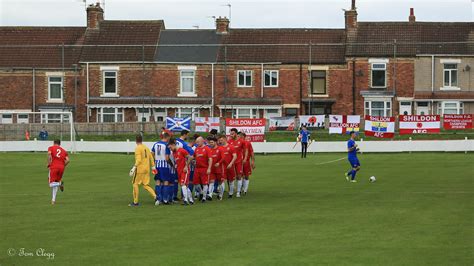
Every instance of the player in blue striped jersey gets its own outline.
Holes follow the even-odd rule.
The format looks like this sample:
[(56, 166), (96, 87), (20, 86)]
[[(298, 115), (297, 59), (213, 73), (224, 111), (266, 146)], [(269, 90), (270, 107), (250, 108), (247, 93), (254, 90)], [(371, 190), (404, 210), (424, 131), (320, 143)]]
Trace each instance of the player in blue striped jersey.
[(172, 199), (172, 185), (173, 178), (170, 170), (172, 166), (170, 156), (171, 152), (168, 146), (168, 142), (171, 136), (167, 133), (163, 133), (160, 141), (156, 142), (153, 146), (151, 150), (154, 156), (155, 160), (156, 169), (158, 170), (158, 174), (155, 177), (155, 190), (157, 197), (156, 204), (163, 203), (168, 204)]

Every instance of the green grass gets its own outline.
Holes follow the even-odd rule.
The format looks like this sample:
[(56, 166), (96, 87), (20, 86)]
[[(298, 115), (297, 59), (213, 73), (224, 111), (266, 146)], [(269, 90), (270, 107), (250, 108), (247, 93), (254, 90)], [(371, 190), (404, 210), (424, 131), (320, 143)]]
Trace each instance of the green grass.
[[(257, 168), (250, 184), (250, 193), (244, 198), (188, 206), (155, 206), (143, 189), (140, 195), (142, 206), (135, 208), (126, 207), (131, 200), (131, 184), (127, 174), (133, 159), (132, 155), (110, 154), (71, 154), (72, 161), (65, 174), (66, 190), (58, 195), (58, 204), (51, 207), (44, 153), (2, 153), (0, 159), (0, 265), (90, 265), (95, 264), (118, 265), (276, 265), (322, 264), (339, 265), (473, 265), (474, 155), (457, 153), (360, 154), (362, 169), (358, 175), (359, 183), (348, 183), (342, 174), (349, 168), (346, 160), (320, 165), (316, 164), (342, 158), (343, 154), (314, 154), (304, 160), (295, 155), (279, 155), (257, 156)], [(8, 256), (7, 252), (11, 248), (35, 253), (38, 247), (54, 253), (56, 258)], [(367, 179), (374, 174), (378, 180), (372, 184)]]

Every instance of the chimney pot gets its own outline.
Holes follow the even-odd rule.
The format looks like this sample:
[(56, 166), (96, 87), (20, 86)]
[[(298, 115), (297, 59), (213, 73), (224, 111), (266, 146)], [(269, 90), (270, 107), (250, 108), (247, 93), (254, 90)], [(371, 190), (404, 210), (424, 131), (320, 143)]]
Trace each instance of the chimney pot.
[(229, 26), (230, 22), (228, 18), (219, 16), (216, 20), (216, 32), (219, 34), (228, 34), (229, 32)]
[(352, 2), (351, 9), (345, 11), (345, 26), (346, 30), (349, 29), (353, 29), (357, 28), (357, 17), (356, 4), (355, 0), (352, 0)]
[(416, 22), (416, 18), (414, 14), (414, 8), (410, 8), (409, 22), (412, 23)]
[(94, 5), (95, 4), (90, 4), (87, 8), (87, 28), (90, 29), (98, 29), (99, 27), (100, 22), (104, 20), (104, 11), (98, 2)]

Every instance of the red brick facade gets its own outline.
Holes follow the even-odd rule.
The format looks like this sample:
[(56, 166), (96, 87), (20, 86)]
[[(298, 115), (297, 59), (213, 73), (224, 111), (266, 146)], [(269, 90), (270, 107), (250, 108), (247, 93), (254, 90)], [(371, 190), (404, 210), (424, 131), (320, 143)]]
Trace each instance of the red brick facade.
[[(401, 23), (358, 22), (354, 0), (351, 9), (345, 12), (346, 29), (228, 29), (229, 21), (225, 18), (217, 18), (213, 39), (220, 47), (211, 53), (207, 50), (209, 61), (174, 61), (168, 62), (157, 60), (161, 48), (157, 47), (165, 30), (163, 21), (103, 21), (103, 9), (98, 5), (88, 6), (88, 28), (19, 28), (0, 27), (0, 111), (17, 110), (73, 110), (77, 122), (97, 122), (97, 112), (103, 108), (122, 108), (124, 121), (137, 121), (138, 108), (166, 108), (166, 115), (173, 116), (188, 108), (193, 108), (202, 116), (215, 115), (231, 116), (232, 112), (225, 109), (251, 108), (258, 110), (258, 116), (263, 117), (267, 109), (278, 109), (281, 115), (286, 115), (296, 110), (296, 114), (315, 114), (314, 110), (328, 114), (365, 114), (365, 101), (389, 100), (391, 104), (391, 115), (399, 115), (399, 98), (413, 100), (415, 96), (415, 62), (418, 51), (409, 46), (400, 47), (396, 58), (392, 45), (372, 46), (359, 44), (371, 42), (392, 42), (394, 38), (417, 41), (422, 30), (427, 38), (444, 36), (451, 41), (456, 41), (450, 34), (456, 26), (460, 32), (457, 36), (468, 36), (472, 30), (471, 23), (457, 24), (422, 23), (418, 29), (414, 16), (410, 22)], [(62, 65), (58, 57), (61, 47), (48, 48), (47, 56), (38, 51), (24, 56), (24, 50), (15, 51), (1, 46), (14, 43), (23, 44), (30, 35), (44, 35), (31, 44), (87, 44), (92, 46), (68, 49), (66, 62)], [(64, 102), (48, 102), (48, 76), (50, 72), (64, 72)], [(375, 59), (386, 62), (386, 88), (371, 88), (371, 61)], [(104, 96), (103, 68), (117, 68), (117, 97)], [(195, 95), (185, 95), (180, 92), (181, 81), (180, 67), (195, 68), (194, 81)], [(311, 96), (312, 70), (326, 70), (326, 94)], [(278, 70), (278, 85), (274, 87), (262, 86), (262, 70)], [(252, 70), (252, 85), (248, 87), (238, 87), (237, 74), (239, 70)], [(459, 47), (451, 53), (470, 54), (468, 48)], [(98, 47), (107, 44), (128, 45), (123, 47)], [(289, 46), (264, 46), (264, 44), (281, 44)], [(57, 32), (57, 43), (50, 39)], [(28, 62), (28, 65), (17, 65), (17, 62)], [(47, 60), (54, 55), (55, 61)], [(239, 46), (247, 43), (250, 47)], [(185, 34), (195, 34), (190, 30)]]

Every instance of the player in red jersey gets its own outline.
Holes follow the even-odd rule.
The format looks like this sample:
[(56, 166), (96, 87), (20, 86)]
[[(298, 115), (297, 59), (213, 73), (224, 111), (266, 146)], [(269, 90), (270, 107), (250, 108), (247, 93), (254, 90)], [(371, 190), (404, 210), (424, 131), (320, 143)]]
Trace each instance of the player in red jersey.
[[(225, 135), (221, 135), (219, 138), (219, 142), (221, 151), (224, 158), (222, 166), (223, 174), (224, 178), (227, 179), (229, 186), (229, 198), (232, 198), (234, 190), (234, 180), (236, 175), (234, 166), (237, 159), (237, 154), (233, 146), (227, 143), (227, 139)], [(225, 182), (222, 182), (220, 190), (219, 198), (221, 199), (225, 190)]]
[(243, 167), (242, 161), (243, 161), (244, 156), (245, 140), (239, 137), (238, 132), (236, 128), (232, 128), (230, 132), (230, 138), (228, 142), (229, 144), (233, 146), (237, 154), (237, 159), (235, 163), (235, 169), (237, 180), (237, 190), (236, 197), (240, 197), (240, 192), (242, 187)]
[(193, 179), (193, 183), (198, 191), (202, 185), (202, 193), (200, 193), (202, 203), (206, 203), (206, 196), (208, 193), (209, 182), (211, 171), (212, 165), (211, 150), (206, 144), (205, 146), (204, 138), (198, 137), (196, 140), (197, 147), (195, 148), (194, 155), (195, 162), (196, 162), (194, 175)]
[(69, 162), (68, 152), (60, 146), (60, 140), (54, 140), (54, 144), (48, 148), (48, 163), (47, 167), (49, 168), (49, 185), (52, 190), (52, 199), (51, 204), (55, 204), (58, 187), (62, 191), (64, 191), (64, 183), (62, 180), (63, 174), (66, 166)]
[[(248, 190), (249, 182), (249, 178), (252, 173), (252, 169), (255, 169), (255, 158), (253, 149), (252, 144), (251, 142), (246, 140), (245, 142), (244, 156), (243, 163), (243, 186), (242, 191), (243, 189), (243, 194), (246, 195)], [(242, 139), (246, 139), (246, 134), (240, 131), (239, 135)]]
[(192, 160), (192, 156), (183, 148), (179, 148), (176, 144), (176, 139), (170, 139), (168, 144), (169, 148), (173, 153), (173, 157), (175, 161), (175, 166), (178, 177), (178, 181), (181, 188), (183, 203), (185, 205), (192, 204), (194, 203), (191, 192), (188, 187), (190, 170), (189, 167), (190, 163)]
[[(208, 196), (207, 195), (208, 200), (212, 200), (212, 198), (214, 190), (214, 185), (216, 182), (220, 185), (225, 179), (223, 178), (222, 171), (222, 167), (223, 161), (224, 159), (222, 155), (222, 151), (218, 145), (217, 144), (217, 138), (214, 136), (208, 136), (207, 140), (209, 144), (210, 148), (210, 156), (212, 159), (212, 165), (210, 177), (209, 191)], [(218, 196), (218, 199), (220, 200), (223, 198)]]

